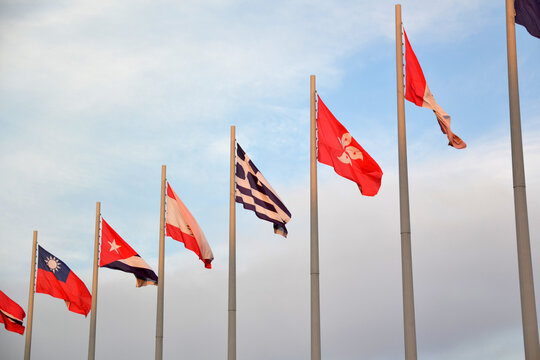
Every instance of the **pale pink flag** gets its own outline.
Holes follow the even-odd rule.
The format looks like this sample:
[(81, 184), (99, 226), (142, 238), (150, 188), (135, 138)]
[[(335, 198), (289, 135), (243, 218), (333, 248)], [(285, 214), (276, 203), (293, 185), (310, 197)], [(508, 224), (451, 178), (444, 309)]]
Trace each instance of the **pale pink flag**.
[(168, 183), (167, 184), (167, 192), (166, 235), (178, 241), (183, 242), (186, 248), (195, 252), (204, 263), (206, 268), (211, 268), (211, 263), (214, 258), (213, 254), (203, 232), (194, 218)]
[(404, 31), (405, 40), (406, 80), (406, 91), (405, 98), (418, 106), (428, 108), (433, 110), (443, 133), (447, 135), (449, 141), (449, 145), (459, 149), (465, 148), (466, 144), (462, 139), (452, 132), (450, 126), (451, 118), (436, 102), (427, 84), (422, 70), (409, 42), (406, 32)]

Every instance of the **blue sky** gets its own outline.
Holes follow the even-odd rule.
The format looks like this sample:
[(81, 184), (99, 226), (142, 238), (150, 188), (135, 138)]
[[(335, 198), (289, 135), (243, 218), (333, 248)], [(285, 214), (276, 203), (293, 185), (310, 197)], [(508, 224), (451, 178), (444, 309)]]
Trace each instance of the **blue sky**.
[[(217, 0), (209, 1), (53, 1), (39, 4), (23, 1), (0, 2), (0, 169), (2, 290), (26, 309), (32, 232), (37, 228), (41, 245), (67, 263), (90, 288), (96, 200), (102, 202), (102, 217), (157, 270), (161, 164), (167, 165), (167, 179), (200, 223), (216, 257), (211, 271), (181, 245), (167, 238), (166, 252), (164, 356), (197, 359), (225, 358), (227, 342), (228, 180), (230, 125), (236, 125), (237, 140), (293, 213), (287, 240), (272, 234), (271, 226), (237, 206), (238, 359), (309, 359), (309, 75), (316, 74), (318, 95), (361, 145), (378, 161), (384, 173), (380, 194), (373, 198), (362, 197), (354, 183), (338, 177), (330, 167), (319, 165), (319, 204), (322, 346), (324, 359), (394, 359), (403, 357), (397, 159), (394, 2), (384, 1), (289, 1), (259, 2)], [(514, 222), (507, 86), (505, 11), (503, 1), (413, 1), (402, 2), (403, 22), (435, 99), (452, 117), (452, 130), (468, 143), (467, 150), (450, 149), (431, 111), (406, 103), (413, 262), (419, 359), (523, 359)], [(96, 357), (151, 358), (154, 350), (156, 288), (135, 289), (133, 276), (107, 269), (100, 271)], [(517, 25), (517, 51), (531, 241), (536, 287), (540, 287), (539, 245), (540, 187), (540, 73), (538, 69), (540, 42)], [(32, 359), (86, 357), (89, 320), (68, 311), (60, 300), (36, 294)], [(21, 358), (25, 337), (2, 331), (0, 346), (8, 358)]]

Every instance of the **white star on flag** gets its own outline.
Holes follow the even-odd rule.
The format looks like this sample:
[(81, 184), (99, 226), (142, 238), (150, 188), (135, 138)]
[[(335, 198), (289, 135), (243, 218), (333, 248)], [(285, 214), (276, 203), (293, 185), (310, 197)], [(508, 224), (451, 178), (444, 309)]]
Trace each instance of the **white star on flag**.
[(122, 246), (117, 244), (116, 243), (114, 239), (113, 240), (112, 242), (108, 242), (111, 246), (109, 251), (115, 251), (119, 254), (118, 249), (119, 248)]

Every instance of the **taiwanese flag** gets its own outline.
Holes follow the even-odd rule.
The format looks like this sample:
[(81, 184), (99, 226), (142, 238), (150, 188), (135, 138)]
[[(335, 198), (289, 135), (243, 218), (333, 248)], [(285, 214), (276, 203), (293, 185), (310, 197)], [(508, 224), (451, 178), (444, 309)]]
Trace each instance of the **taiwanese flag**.
[(200, 259), (204, 262), (206, 268), (211, 268), (211, 263), (214, 258), (212, 251), (206, 239), (204, 234), (195, 219), (167, 182), (166, 225), (166, 235), (178, 241), (183, 242), (186, 248), (196, 253)]
[(137, 282), (136, 286), (140, 287), (148, 285), (157, 285), (158, 277), (150, 267), (115, 231), (103, 218), (102, 220), (102, 232), (100, 254), (100, 261), (99, 266), (115, 269), (134, 274)]
[(458, 149), (466, 148), (466, 143), (460, 138), (452, 132), (450, 127), (451, 117), (439, 106), (429, 88), (426, 81), (422, 70), (409, 42), (406, 32), (404, 29), (405, 43), (405, 57), (406, 63), (405, 67), (406, 73), (406, 88), (405, 99), (421, 107), (432, 109), (435, 114), (442, 132), (447, 135), (449, 141), (449, 145)]
[(356, 141), (349, 133), (345, 127), (339, 122), (324, 104), (317, 94), (318, 103), (317, 120), (317, 135), (318, 140), (317, 145), (318, 151), (317, 155), (318, 161), (333, 167), (336, 173), (346, 178), (355, 182), (358, 186), (362, 194), (368, 196), (373, 196), (377, 194), (381, 184), (381, 180), (383, 173), (380, 167), (375, 161)]
[(67, 306), (70, 311), (81, 314), (86, 316), (90, 312), (91, 306), (91, 295), (85, 285), (65, 263), (50, 253), (40, 246), (38, 246), (38, 267), (36, 285), (36, 292), (41, 293), (48, 294), (54, 297), (65, 300)]
[(18, 333), (22, 335), (24, 332), (25, 328), (23, 325), (23, 320), (26, 315), (23, 309), (16, 303), (1, 291), (0, 292), (0, 323), (4, 324), (6, 330)]

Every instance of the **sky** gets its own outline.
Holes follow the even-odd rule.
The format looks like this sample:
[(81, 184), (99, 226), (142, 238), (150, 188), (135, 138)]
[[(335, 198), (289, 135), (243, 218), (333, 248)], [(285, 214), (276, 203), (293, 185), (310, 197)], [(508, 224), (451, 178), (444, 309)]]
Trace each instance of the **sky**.
[[(235, 125), (237, 140), (292, 213), (287, 240), (273, 233), (271, 226), (237, 204), (237, 359), (310, 359), (309, 284), (309, 76), (316, 75), (318, 93), (335, 116), (380, 165), (384, 173), (378, 196), (363, 197), (355, 184), (335, 174), (329, 166), (318, 164), (319, 229), (322, 357), (326, 359), (398, 359), (404, 357), (402, 311), (397, 144), (394, 2), (297, 0), (263, 2), (234, 0), (180, 1), (0, 1), (0, 7), (0, 289), (27, 310), (33, 229), (38, 231), (38, 243), (65, 262), (91, 288), (96, 201), (100, 201), (102, 217), (157, 271), (158, 257), (161, 165), (167, 165), (167, 180), (198, 221), (214, 253), (213, 269), (207, 270), (197, 256), (172, 239), (166, 238), (164, 358), (226, 359), (227, 347), (228, 212), (230, 126)], [(469, 146), (461, 151), (448, 146), (432, 112), (406, 102), (410, 211), (418, 359), (512, 360), (524, 358), (514, 218), (509, 121), (504, 0), (414, 0), (402, 2), (403, 23), (435, 99), (452, 118), (452, 128)], [(133, 275), (103, 268), (99, 271), (96, 358), (150, 359), (154, 356), (157, 287), (136, 288)], [(531, 246), (536, 289), (540, 289), (540, 70), (540, 41), (516, 25), (519, 84)], [(32, 359), (81, 359), (87, 356), (90, 319), (68, 311), (63, 301), (41, 294), (35, 294)], [(0, 330), (0, 347), (4, 359), (20, 359), (24, 351), (24, 336)]]

